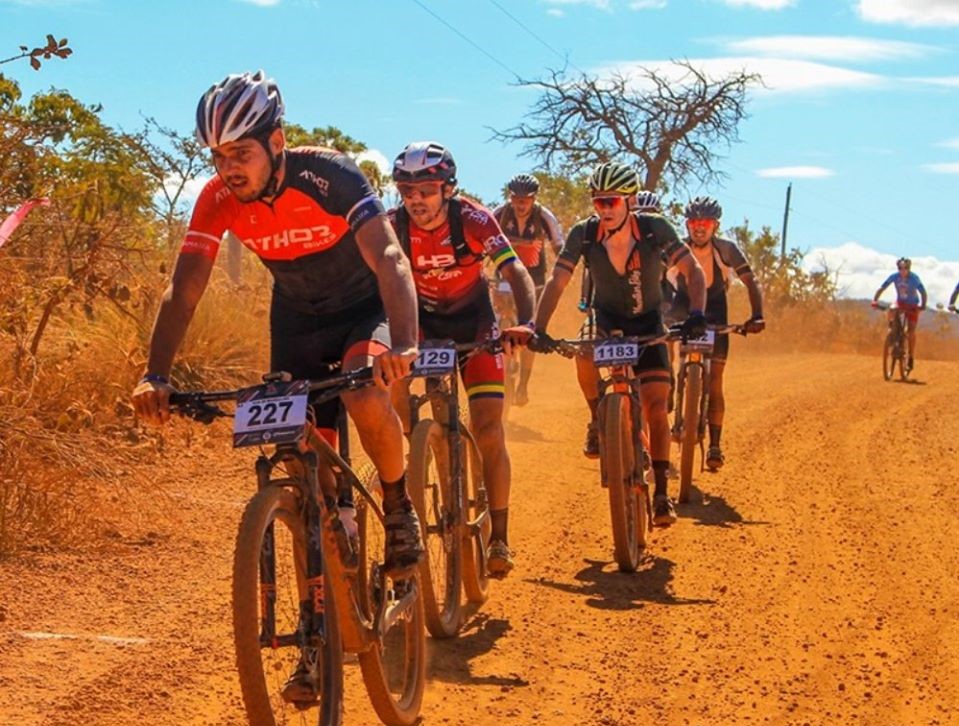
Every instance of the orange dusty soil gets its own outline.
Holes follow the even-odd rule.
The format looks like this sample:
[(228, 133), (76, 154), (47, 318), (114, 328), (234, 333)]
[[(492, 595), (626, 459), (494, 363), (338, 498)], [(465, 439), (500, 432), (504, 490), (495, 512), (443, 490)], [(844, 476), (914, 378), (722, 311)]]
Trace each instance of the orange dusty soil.
[[(580, 454), (586, 414), (568, 360), (539, 357), (529, 406), (510, 411), (509, 437), (513, 466), (511, 529), (518, 565), (454, 641), (430, 643), (429, 680), (423, 707), (423, 724), (525, 724), (959, 724), (959, 479), (957, 475), (959, 364), (919, 362), (917, 384), (884, 383), (876, 358), (826, 355), (750, 356), (747, 343), (736, 342), (727, 377), (726, 469), (696, 476), (694, 497), (672, 529), (656, 532), (639, 573), (620, 575), (613, 564), (607, 498), (598, 483), (597, 465)], [(244, 723), (232, 652), (229, 593), (232, 542), (242, 506), (253, 489), (252, 452), (233, 453), (224, 428), (196, 435), (186, 447), (188, 424), (179, 421), (168, 438), (166, 460), (154, 470), (161, 516), (132, 519), (94, 553), (33, 553), (0, 563), (0, 724), (146, 726)], [(347, 724), (376, 724), (355, 665), (348, 665)], [(139, 508), (137, 494), (116, 504), (123, 512)]]

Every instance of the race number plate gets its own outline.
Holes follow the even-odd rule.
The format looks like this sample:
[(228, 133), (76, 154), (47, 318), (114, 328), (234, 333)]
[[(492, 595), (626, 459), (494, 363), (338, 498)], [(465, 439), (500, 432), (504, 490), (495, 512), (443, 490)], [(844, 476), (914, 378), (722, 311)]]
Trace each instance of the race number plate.
[(421, 377), (430, 376), (439, 376), (449, 374), (455, 370), (457, 358), (454, 344), (444, 342), (440, 344), (421, 344), (419, 354), (413, 366), (412, 375)]
[(295, 443), (303, 436), (307, 413), (309, 381), (297, 381), (272, 383), (245, 389), (238, 396), (234, 422), (233, 446), (238, 447), (268, 444)]
[(593, 353), (594, 363), (600, 367), (612, 367), (624, 365), (635, 365), (639, 357), (639, 345), (636, 340), (628, 338), (616, 338), (596, 343)]
[(715, 343), (715, 332), (711, 330), (707, 330), (703, 336), (698, 338), (691, 338), (681, 345), (682, 352), (691, 352), (712, 353)]

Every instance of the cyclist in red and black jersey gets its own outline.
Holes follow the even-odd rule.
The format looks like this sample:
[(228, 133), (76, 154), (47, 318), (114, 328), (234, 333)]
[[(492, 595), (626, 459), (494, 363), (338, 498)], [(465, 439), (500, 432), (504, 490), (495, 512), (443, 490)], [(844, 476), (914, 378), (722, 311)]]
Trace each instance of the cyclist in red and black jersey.
[[(599, 166), (591, 175), (589, 182), (596, 215), (578, 222), (571, 230), (538, 305), (535, 325), (543, 334), (581, 258), (588, 265), (592, 283), (590, 305), (595, 315), (597, 334), (602, 336), (618, 329), (628, 336), (656, 335), (663, 332), (661, 280), (667, 265), (677, 265), (688, 277), (694, 306), (684, 324), (684, 332), (691, 336), (700, 336), (706, 327), (702, 309), (706, 299), (702, 270), (667, 220), (660, 215), (631, 212), (640, 184), (635, 170), (625, 164), (611, 162)], [(666, 527), (676, 521), (676, 513), (667, 492), (670, 446), (667, 400), (671, 378), (669, 359), (665, 344), (645, 346), (635, 367), (644, 417), (649, 426), (650, 452), (655, 483), (653, 507), (655, 524)], [(598, 428), (596, 419), (599, 396), (597, 370), (590, 357), (576, 356), (577, 377), (590, 411), (584, 454), (591, 459), (599, 456)]]
[[(520, 324), (500, 332), (506, 354), (524, 345), (533, 332), (534, 292), (532, 280), (491, 213), (476, 202), (457, 196), (456, 164), (449, 150), (434, 142), (419, 142), (408, 145), (394, 161), (393, 176), (403, 203), (389, 214), (411, 261), (418, 298), (421, 336), (431, 339), (450, 339), (461, 344), (496, 337), (497, 331), (488, 284), (482, 264), (486, 257), (512, 289)], [(508, 539), (508, 510), (511, 473), (503, 423), (504, 375), (503, 355), (480, 352), (461, 360), (460, 369), (469, 402), (471, 427), (482, 456), (484, 477), (489, 495), (492, 527), (488, 561), (489, 575), (503, 578), (514, 566)], [(394, 405), (404, 413), (408, 396), (406, 386), (396, 386)]]
[[(153, 331), (145, 374), (132, 395), (137, 414), (148, 423), (161, 424), (169, 420), (170, 373), (174, 358), (209, 280), (222, 236), (229, 229), (269, 267), (274, 279), (270, 316), (272, 369), (288, 371), (296, 378), (315, 379), (329, 375), (329, 365), (341, 361), (344, 371), (372, 364), (378, 385), (341, 396), (382, 482), (387, 523), (386, 568), (396, 574), (414, 569), (424, 551), (418, 521), (406, 491), (402, 425), (390, 402), (389, 386), (407, 374), (417, 352), (415, 292), (409, 264), (392, 230), (382, 204), (357, 166), (340, 151), (317, 148), (287, 149), (281, 123), (284, 107), (277, 84), (261, 72), (232, 75), (203, 94), (197, 109), (197, 137), (211, 151), (217, 176), (208, 182), (198, 198), (169, 287), (162, 300)], [(315, 409), (317, 428), (332, 441), (339, 403)]]
[[(520, 259), (530, 273), (535, 286), (535, 294), (538, 301), (545, 285), (547, 272), (546, 242), (550, 245), (557, 256), (562, 248), (564, 240), (559, 222), (550, 210), (535, 200), (540, 186), (538, 179), (531, 174), (521, 173), (511, 178), (507, 185), (508, 201), (494, 209), (493, 213)], [(528, 385), (535, 357), (533, 352), (524, 348), (520, 355), (520, 373), (513, 401), (518, 406), (524, 406), (528, 401)]]
[[(722, 209), (717, 201), (709, 197), (697, 197), (686, 206), (685, 213), (688, 236), (684, 241), (702, 267), (705, 275), (707, 291), (705, 313), (708, 324), (724, 325), (728, 323), (727, 294), (731, 275), (735, 274), (746, 286), (751, 306), (752, 314), (745, 326), (748, 333), (760, 333), (765, 327), (761, 289), (744, 254), (734, 242), (718, 235)], [(723, 466), (725, 459), (721, 447), (721, 436), (725, 406), (723, 379), (729, 348), (729, 334), (717, 335), (711, 363), (708, 419), (709, 443), (705, 461), (707, 468), (714, 472)], [(670, 280), (675, 283), (676, 293), (673, 302), (673, 309), (680, 312), (689, 309), (689, 294), (685, 279), (680, 270), (670, 271)]]

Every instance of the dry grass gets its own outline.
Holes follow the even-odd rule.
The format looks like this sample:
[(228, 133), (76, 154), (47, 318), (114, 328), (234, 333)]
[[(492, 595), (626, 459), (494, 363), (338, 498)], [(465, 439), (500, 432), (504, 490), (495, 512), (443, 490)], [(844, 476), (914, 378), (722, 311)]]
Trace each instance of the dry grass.
[[(138, 298), (123, 308), (103, 300), (90, 317), (81, 310), (65, 310), (51, 325), (40, 357), (18, 375), (13, 366), (15, 344), (12, 336), (0, 333), (0, 557), (28, 548), (77, 547), (97, 540), (105, 530), (114, 532), (131, 513), (123, 510), (124, 494), (147, 487), (146, 467), (165, 443), (161, 433), (142, 430), (134, 420), (129, 395), (143, 370), (147, 345), (159, 291), (142, 286)], [(251, 285), (237, 291), (218, 273), (214, 278), (192, 324), (173, 373), (174, 382), (184, 388), (229, 386), (256, 379), (268, 359), (266, 312), (270, 293), (262, 274), (250, 274)]]

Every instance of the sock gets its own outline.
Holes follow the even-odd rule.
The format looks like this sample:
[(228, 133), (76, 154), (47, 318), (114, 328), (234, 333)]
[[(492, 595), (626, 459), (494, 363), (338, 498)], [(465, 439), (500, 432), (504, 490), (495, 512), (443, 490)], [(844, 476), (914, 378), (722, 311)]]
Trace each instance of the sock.
[(491, 540), (500, 540), (507, 544), (508, 540), (508, 508), (499, 510), (490, 510), (491, 522)]
[(405, 483), (406, 475), (404, 471), (403, 476), (396, 482), (389, 483), (380, 479), (383, 491), (383, 503), (384, 511), (394, 511), (403, 506), (408, 500)]
[(667, 473), (669, 465), (669, 461), (655, 460), (652, 463), (655, 485), (654, 492), (654, 496), (667, 495)]
[(709, 424), (709, 429), (710, 447), (719, 447), (720, 443), (722, 427), (721, 425), (717, 425)]

